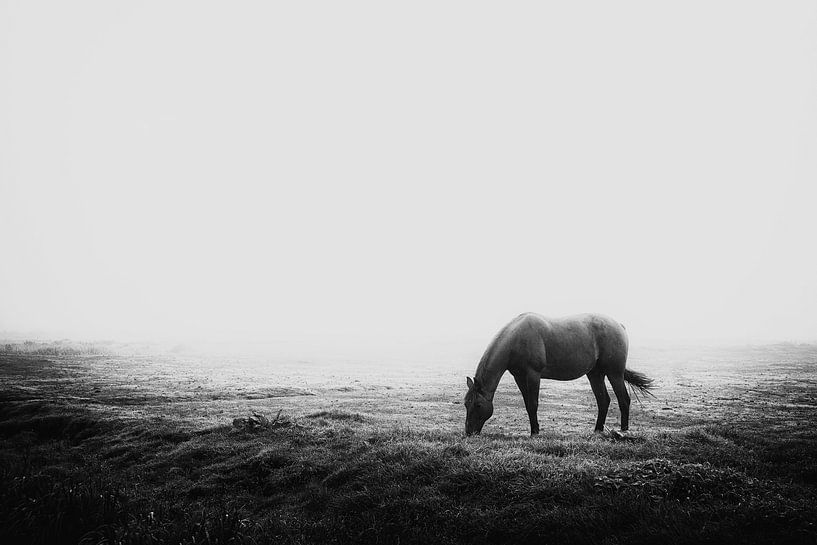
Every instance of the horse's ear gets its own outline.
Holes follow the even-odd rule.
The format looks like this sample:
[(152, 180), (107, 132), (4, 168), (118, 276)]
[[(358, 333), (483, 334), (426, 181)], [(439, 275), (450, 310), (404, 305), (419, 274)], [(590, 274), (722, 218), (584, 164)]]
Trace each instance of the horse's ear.
[(467, 385), (469, 389), (469, 390), (474, 388), (474, 384), (473, 380), (469, 377), (465, 377), (467, 378)]

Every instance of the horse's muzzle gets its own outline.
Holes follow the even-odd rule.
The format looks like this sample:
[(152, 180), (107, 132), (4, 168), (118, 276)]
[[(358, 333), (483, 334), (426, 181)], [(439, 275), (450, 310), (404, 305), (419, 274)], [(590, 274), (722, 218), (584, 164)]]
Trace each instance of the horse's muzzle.
[(476, 426), (472, 427), (466, 426), (465, 431), (466, 436), (477, 435), (481, 433), (482, 426), (480, 425), (481, 426)]

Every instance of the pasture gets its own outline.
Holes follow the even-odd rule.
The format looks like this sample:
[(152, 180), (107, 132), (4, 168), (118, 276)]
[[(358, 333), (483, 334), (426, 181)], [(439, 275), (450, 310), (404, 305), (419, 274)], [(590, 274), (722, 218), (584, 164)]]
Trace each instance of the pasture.
[[(495, 412), (479, 436), (463, 437), (465, 376), (472, 375), (477, 360), (367, 361), (171, 351), (68, 351), (55, 347), (7, 346), (0, 359), (0, 543), (638, 543), (765, 542), (810, 543), (817, 541), (817, 345), (781, 345), (729, 348), (632, 348), (628, 366), (656, 379), (655, 398), (633, 399), (629, 439), (593, 434), (596, 404), (586, 378), (570, 382), (542, 381), (539, 411), (542, 434), (531, 439), (522, 398), (509, 374), (502, 379), (494, 401)], [(272, 425), (260, 430), (237, 429), (232, 422), (255, 412), (265, 415)], [(606, 427), (617, 428), (619, 415), (613, 402)]]

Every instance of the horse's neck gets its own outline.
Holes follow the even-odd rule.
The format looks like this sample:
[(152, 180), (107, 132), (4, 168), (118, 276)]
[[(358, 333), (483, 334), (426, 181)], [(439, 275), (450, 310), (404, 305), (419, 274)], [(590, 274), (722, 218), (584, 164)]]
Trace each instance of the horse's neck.
[(475, 378), (479, 381), (482, 391), (492, 400), (502, 376), (508, 367), (507, 363), (507, 358), (495, 354), (494, 357), (484, 358), (480, 363), (475, 373)]

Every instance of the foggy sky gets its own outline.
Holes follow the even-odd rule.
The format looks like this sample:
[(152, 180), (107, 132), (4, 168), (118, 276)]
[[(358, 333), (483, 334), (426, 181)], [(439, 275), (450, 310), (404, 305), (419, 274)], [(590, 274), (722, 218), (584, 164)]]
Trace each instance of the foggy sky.
[(190, 337), (236, 339), (422, 339), (488, 336), (518, 313), (529, 310), (552, 316), (583, 312), (606, 313), (625, 323), (633, 339), (817, 340), (817, 260), (815, 256), (817, 156), (817, 4), (811, 2), (557, 3), (345, 2), (10, 2), (0, 4), (2, 79), (0, 83), (0, 331), (39, 332), (70, 337)]

